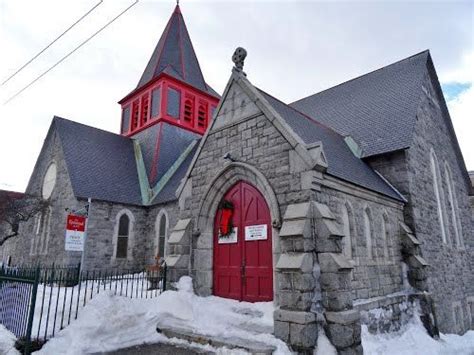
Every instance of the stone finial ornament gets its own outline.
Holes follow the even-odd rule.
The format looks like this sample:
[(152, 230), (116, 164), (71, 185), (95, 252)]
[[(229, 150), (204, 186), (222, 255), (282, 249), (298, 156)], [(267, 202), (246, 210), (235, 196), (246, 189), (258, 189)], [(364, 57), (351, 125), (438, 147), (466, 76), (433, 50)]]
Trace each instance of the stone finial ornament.
[(247, 51), (243, 48), (242, 47), (238, 47), (235, 51), (232, 57), (232, 61), (234, 62), (235, 66), (235, 68), (239, 71), (243, 71), (244, 61), (247, 55)]

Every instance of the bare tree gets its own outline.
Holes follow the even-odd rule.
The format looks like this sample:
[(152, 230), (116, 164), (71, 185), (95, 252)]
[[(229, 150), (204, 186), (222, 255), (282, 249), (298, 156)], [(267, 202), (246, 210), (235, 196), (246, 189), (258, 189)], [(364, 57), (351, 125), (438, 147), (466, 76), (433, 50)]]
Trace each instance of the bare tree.
[(19, 235), (18, 234), (19, 226), (21, 222), (26, 222), (37, 214), (43, 212), (49, 205), (48, 201), (44, 200), (40, 197), (31, 195), (8, 191), (4, 191), (0, 190), (0, 225), (5, 225), (6, 229), (3, 235), (0, 235), (0, 247), (8, 240)]

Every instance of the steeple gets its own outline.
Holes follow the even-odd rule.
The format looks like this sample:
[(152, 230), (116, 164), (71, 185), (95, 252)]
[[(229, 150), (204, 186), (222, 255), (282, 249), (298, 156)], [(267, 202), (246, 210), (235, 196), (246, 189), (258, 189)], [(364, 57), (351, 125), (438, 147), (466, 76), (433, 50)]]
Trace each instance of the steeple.
[(210, 120), (219, 100), (219, 95), (206, 84), (179, 6), (177, 4), (135, 89), (119, 102), (122, 106), (121, 134), (132, 136), (160, 122), (165, 122), (202, 135), (208, 126)]
[(136, 89), (139, 89), (163, 73), (167, 74), (196, 88), (214, 95), (216, 93), (210, 91), (205, 81), (188, 32), (179, 5), (176, 6), (160, 39), (157, 44), (149, 61), (139, 81)]

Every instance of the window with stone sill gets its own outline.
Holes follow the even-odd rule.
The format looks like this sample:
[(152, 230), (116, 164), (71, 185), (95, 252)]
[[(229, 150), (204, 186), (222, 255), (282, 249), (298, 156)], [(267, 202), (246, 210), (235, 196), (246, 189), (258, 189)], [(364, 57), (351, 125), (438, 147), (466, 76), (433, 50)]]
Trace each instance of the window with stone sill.
[(462, 233), (462, 227), (459, 216), (459, 211), (456, 192), (454, 185), (454, 182), (452, 176), (451, 171), (446, 161), (445, 163), (445, 180), (448, 191), (448, 199), (451, 209), (451, 220), (452, 224), (455, 234), (456, 246), (459, 248), (464, 248), (464, 243)]
[(44, 254), (43, 255), (47, 254), (48, 246), (50, 237), (51, 221), (51, 216), (52, 212), (50, 207), (47, 210), (40, 212), (35, 216), (33, 229), (34, 229), (33, 237), (31, 240), (30, 255)]
[(354, 228), (353, 219), (353, 214), (351, 206), (346, 202), (341, 208), (343, 228), (344, 233), (343, 244), (343, 253), (347, 258), (352, 259), (353, 255), (352, 254), (352, 239), (355, 235), (353, 228)]
[(364, 233), (366, 242), (367, 256), (368, 259), (372, 259), (373, 255), (372, 248), (373, 243), (372, 242), (372, 236), (371, 217), (371, 213), (369, 209), (370, 208), (365, 208), (363, 213), (364, 225)]
[(388, 259), (389, 257), (389, 240), (390, 242), (389, 227), (388, 216), (386, 212), (384, 212), (382, 216), (382, 231), (381, 229), (383, 248), (383, 252), (384, 258)]
[(468, 298), (467, 301), (467, 316), (468, 326), (472, 329), (474, 329), (474, 299), (470, 298)]
[(156, 227), (157, 239), (157, 254), (161, 257), (165, 257), (166, 255), (166, 246), (168, 235), (168, 220), (167, 215), (165, 210), (161, 210), (157, 217)]
[(468, 305), (470, 313), (470, 321), (471, 329), (474, 329), (474, 300), (473, 300), (469, 302)]
[(127, 214), (124, 214), (120, 217), (119, 222), (117, 240), (116, 254), (116, 258), (127, 258), (128, 254), (128, 242), (130, 231), (130, 220)]
[(455, 332), (459, 334), (460, 333), (463, 331), (463, 317), (462, 308), (460, 302), (457, 302), (453, 304), (453, 316), (455, 328)]
[(440, 225), (440, 231), (443, 243), (447, 244), (448, 243), (446, 227), (446, 214), (444, 197), (444, 193), (442, 185), (441, 173), (436, 155), (433, 149), (431, 149), (430, 156), (431, 170), (433, 182), (433, 186), (437, 207), (438, 217)]

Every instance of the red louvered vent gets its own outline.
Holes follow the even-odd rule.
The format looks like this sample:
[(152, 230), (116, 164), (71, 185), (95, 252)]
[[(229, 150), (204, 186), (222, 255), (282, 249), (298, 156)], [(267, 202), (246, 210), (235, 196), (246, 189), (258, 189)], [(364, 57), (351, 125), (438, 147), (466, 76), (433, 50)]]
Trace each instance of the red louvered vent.
[(148, 120), (149, 110), (149, 99), (148, 94), (141, 97), (141, 125), (142, 125), (146, 124)]
[(192, 98), (187, 97), (185, 100), (184, 107), (184, 119), (185, 123), (192, 125), (193, 118), (194, 114), (194, 103), (192, 99)]
[(205, 128), (207, 119), (207, 105), (201, 103), (199, 106), (198, 111), (198, 122), (197, 120), (198, 128), (200, 129)]
[(132, 131), (136, 129), (138, 127), (139, 115), (139, 101), (137, 100), (133, 102), (132, 108), (132, 112), (131, 129)]

